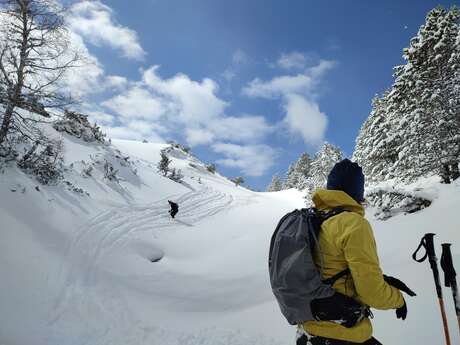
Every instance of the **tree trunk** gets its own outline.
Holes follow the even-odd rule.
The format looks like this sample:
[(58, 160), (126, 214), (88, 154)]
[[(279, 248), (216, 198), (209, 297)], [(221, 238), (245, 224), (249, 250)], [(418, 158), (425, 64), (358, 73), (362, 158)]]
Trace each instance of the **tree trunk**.
[(24, 83), (24, 71), (26, 64), (26, 60), (28, 57), (27, 46), (29, 39), (28, 19), (29, 13), (28, 13), (30, 4), (28, 0), (24, 1), (20, 1), (19, 3), (22, 21), (22, 40), (21, 44), (19, 65), (16, 72), (17, 78), (17, 82), (14, 86), (14, 90), (8, 90), (13, 92), (12, 94), (8, 93), (8, 105), (5, 111), (0, 132), (0, 145), (4, 142), (10, 127), (15, 106), (18, 104), (21, 97), (22, 90)]
[(442, 183), (449, 184), (450, 184), (450, 174), (449, 165), (445, 163), (443, 163), (441, 168), (441, 172), (440, 175), (442, 179)]
[(14, 108), (14, 104), (9, 103), (4, 113), (2, 124), (0, 128), (0, 146), (4, 142), (10, 126)]
[(453, 162), (455, 163), (451, 164), (450, 171), (450, 176), (453, 182), (454, 181), (460, 177), (459, 165), (458, 162)]

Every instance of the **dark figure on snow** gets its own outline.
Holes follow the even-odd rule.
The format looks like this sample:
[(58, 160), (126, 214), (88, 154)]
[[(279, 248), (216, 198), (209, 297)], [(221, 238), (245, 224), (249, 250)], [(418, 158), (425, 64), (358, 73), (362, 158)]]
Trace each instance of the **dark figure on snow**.
[(169, 212), (172, 218), (174, 219), (175, 216), (178, 212), (179, 208), (178, 204), (172, 201), (168, 200), (168, 202), (171, 208)]
[[(396, 309), (396, 316), (404, 320), (407, 313), (406, 303), (400, 291), (402, 285), (398, 286), (395, 281), (404, 284), (395, 278), (384, 276), (380, 267), (375, 240), (371, 226), (364, 217), (364, 208), (362, 204), (364, 197), (364, 177), (361, 167), (357, 164), (345, 159), (335, 165), (328, 176), (327, 189), (320, 189), (315, 192), (312, 199), (317, 209), (327, 211), (337, 208), (342, 208), (346, 211), (332, 217), (323, 223), (318, 241), (322, 252), (315, 251), (314, 259), (317, 266), (323, 265), (323, 279), (329, 278), (348, 267), (351, 272), (336, 281), (333, 286), (337, 292), (352, 297), (364, 305), (378, 309)], [(298, 325), (297, 345), (345, 345), (358, 344), (377, 345), (381, 343), (372, 337), (372, 328), (370, 319), (366, 317), (352, 327), (348, 328), (333, 322), (323, 321), (308, 321)]]

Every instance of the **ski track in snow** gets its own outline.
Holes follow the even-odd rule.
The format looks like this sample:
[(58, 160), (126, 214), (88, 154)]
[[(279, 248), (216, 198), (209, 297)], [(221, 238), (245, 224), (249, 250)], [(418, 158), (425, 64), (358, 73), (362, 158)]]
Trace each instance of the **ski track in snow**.
[[(96, 313), (105, 319), (97, 325), (86, 326), (85, 330), (89, 343), (95, 336), (102, 341), (111, 338), (107, 335), (112, 331), (119, 332), (121, 328), (126, 330), (128, 325), (134, 321), (126, 316), (128, 308), (123, 302), (122, 293), (114, 295), (114, 290), (109, 291), (99, 279), (98, 273), (104, 270), (102, 266), (105, 257), (117, 250), (121, 250), (138, 234), (150, 232), (153, 239), (160, 235), (165, 229), (187, 227), (193, 226), (202, 220), (234, 207), (241, 206), (250, 202), (251, 196), (237, 197), (206, 187), (199, 190), (186, 193), (178, 197), (169, 197), (148, 205), (126, 206), (114, 207), (97, 215), (83, 226), (79, 230), (67, 250), (67, 254), (62, 263), (58, 278), (62, 287), (59, 295), (56, 300), (54, 309), (50, 311), (48, 324), (52, 328), (50, 343), (59, 342), (61, 330), (75, 317)], [(178, 220), (172, 220), (168, 212), (169, 208), (167, 199), (171, 199), (179, 204)], [(113, 315), (121, 315), (125, 322), (121, 325)], [(134, 271), (132, 275), (123, 277), (127, 279), (139, 278)], [(147, 283), (148, 279), (139, 282)]]

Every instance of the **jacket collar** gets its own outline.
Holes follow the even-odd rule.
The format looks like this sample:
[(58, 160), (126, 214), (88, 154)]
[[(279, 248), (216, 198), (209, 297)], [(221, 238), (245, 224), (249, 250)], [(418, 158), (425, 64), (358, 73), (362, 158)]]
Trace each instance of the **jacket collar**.
[(364, 216), (365, 212), (363, 206), (357, 202), (345, 192), (337, 190), (318, 189), (313, 195), (312, 199), (314, 203), (316, 208), (320, 210), (331, 209), (341, 207), (348, 211), (354, 212)]

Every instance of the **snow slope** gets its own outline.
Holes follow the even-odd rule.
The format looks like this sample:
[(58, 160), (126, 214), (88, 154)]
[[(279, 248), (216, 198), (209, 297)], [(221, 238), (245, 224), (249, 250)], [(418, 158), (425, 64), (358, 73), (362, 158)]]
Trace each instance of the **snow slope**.
[[(294, 330), (281, 316), (269, 286), (266, 259), (270, 237), (279, 218), (290, 210), (303, 206), (302, 194), (294, 190), (272, 193), (256, 193), (235, 185), (218, 174), (210, 174), (200, 161), (180, 150), (172, 151), (173, 166), (181, 169), (185, 176), (183, 185), (160, 176), (155, 170), (163, 144), (116, 141), (110, 146), (88, 144), (64, 135), (67, 167), (66, 179), (90, 195), (71, 192), (60, 186), (41, 186), (37, 192), (35, 181), (12, 167), (0, 175), (0, 225), (2, 236), (0, 244), (0, 275), (3, 284), (0, 293), (0, 344), (116, 344), (201, 345), (294, 344)], [(417, 214), (395, 217), (385, 222), (372, 220), (383, 266), (388, 274), (400, 277), (418, 293), (418, 297), (407, 299), (409, 312), (407, 321), (396, 320), (393, 312), (375, 312), (375, 335), (385, 344), (442, 344), (442, 330), (429, 264), (416, 264), (409, 257), (424, 232), (438, 232), (436, 241), (453, 241), (454, 262), (460, 264), (457, 206), (460, 202), (460, 185), (442, 186), (427, 180), (421, 186), (436, 199), (432, 206)], [(102, 179), (101, 163), (108, 160), (119, 170), (120, 183)], [(444, 290), (454, 343), (459, 341), (450, 292)], [(168, 199), (178, 202), (181, 208), (175, 221), (168, 216)], [(81, 172), (92, 161), (95, 167), (91, 177), (83, 177)], [(129, 164), (124, 164), (126, 155), (130, 155)]]

